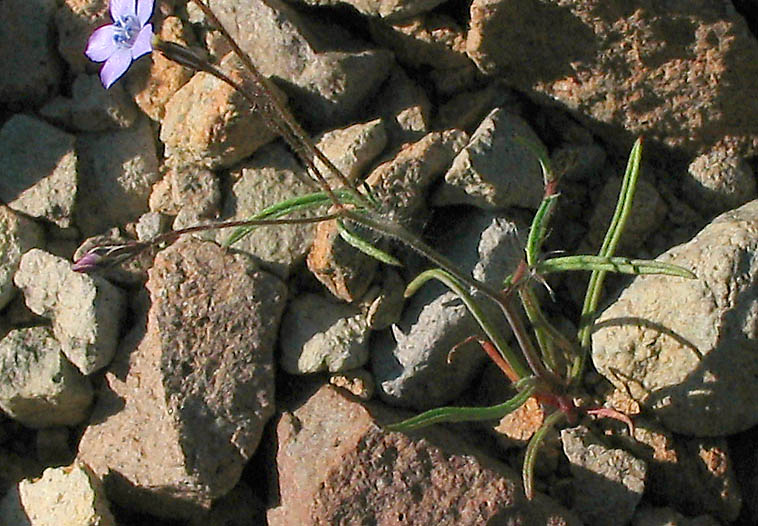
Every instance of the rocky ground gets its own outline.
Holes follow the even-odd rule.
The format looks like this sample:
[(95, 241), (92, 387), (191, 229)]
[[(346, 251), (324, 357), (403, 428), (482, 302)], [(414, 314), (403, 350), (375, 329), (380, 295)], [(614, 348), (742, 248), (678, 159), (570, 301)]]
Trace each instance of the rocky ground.
[[(336, 244), (333, 223), (261, 228), (229, 250), (220, 247), (228, 230), (191, 237), (102, 273), (82, 274), (71, 270), (76, 248), (99, 239), (151, 238), (163, 231), (212, 221), (243, 219), (276, 202), (307, 192), (302, 164), (240, 95), (208, 74), (193, 72), (154, 53), (137, 61), (124, 78), (106, 91), (83, 52), (92, 29), (110, 22), (106, 0), (10, 0), (0, 4), (0, 280), (0, 525), (311, 525), (356, 524), (758, 525), (758, 41), (758, 2), (729, 0), (471, 0), (212, 0), (210, 6), (333, 162), (352, 179), (365, 179), (393, 215), (479, 279), (498, 284), (520, 259), (527, 227), (543, 193), (540, 166), (516, 135), (545, 146), (561, 176), (561, 200), (546, 248), (574, 253), (596, 252), (613, 209), (629, 148), (639, 134), (646, 138), (641, 182), (620, 254), (675, 262), (697, 273), (698, 280), (657, 277), (609, 280), (605, 310), (598, 321), (585, 386), (587, 397), (635, 417), (634, 437), (622, 424), (584, 419), (548, 437), (537, 466), (537, 497), (526, 501), (519, 472), (526, 443), (546, 415), (534, 400), (500, 421), (442, 426), (407, 434), (385, 431), (383, 425), (442, 404), (495, 404), (511, 395), (504, 377), (474, 342), (456, 347), (479, 330), (454, 294), (431, 284), (406, 301), (402, 289), (427, 263), (414, 253), (388, 244), (405, 266), (391, 268)], [(168, 0), (158, 2), (152, 21), (160, 37), (194, 47), (244, 83), (244, 71), (226, 43), (194, 5)], [(574, 332), (587, 276), (571, 274), (550, 281), (556, 301), (544, 296), (555, 324)]]

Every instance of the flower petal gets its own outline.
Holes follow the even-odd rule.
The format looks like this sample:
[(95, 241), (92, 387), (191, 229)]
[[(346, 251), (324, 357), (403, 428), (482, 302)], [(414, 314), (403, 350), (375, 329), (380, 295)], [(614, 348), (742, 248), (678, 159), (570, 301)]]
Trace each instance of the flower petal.
[(152, 39), (153, 35), (152, 30), (152, 24), (149, 24), (141, 29), (131, 49), (131, 53), (132, 59), (136, 59), (148, 53), (152, 52)]
[(154, 0), (137, 0), (136, 13), (137, 11), (137, 17), (143, 27), (145, 26), (152, 15), (154, 7)]
[(135, 0), (110, 0), (110, 10), (111, 16), (114, 21), (117, 21), (123, 17), (128, 16), (132, 16), (136, 15), (135, 8)]
[(97, 62), (101, 62), (105, 61), (117, 50), (117, 46), (114, 40), (115, 29), (113, 25), (109, 24), (96, 29), (89, 38), (85, 54), (91, 60)]
[(132, 61), (131, 52), (130, 48), (121, 48), (116, 51), (105, 63), (100, 72), (100, 78), (105, 88), (107, 89), (126, 72)]

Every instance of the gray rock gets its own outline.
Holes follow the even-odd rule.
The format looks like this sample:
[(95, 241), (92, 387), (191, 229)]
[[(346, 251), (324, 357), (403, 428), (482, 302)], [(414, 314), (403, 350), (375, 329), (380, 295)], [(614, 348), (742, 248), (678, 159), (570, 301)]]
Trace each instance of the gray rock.
[[(236, 168), (231, 176), (236, 180), (223, 206), (221, 218), (225, 221), (246, 220), (266, 208), (287, 199), (313, 192), (315, 188), (302, 181), (309, 176), (291, 151), (279, 142), (260, 151), (252, 160)], [(297, 265), (303, 262), (314, 238), (315, 224), (294, 224), (260, 227), (233, 245), (233, 248), (255, 256), (263, 266), (283, 278), (287, 277)], [(219, 230), (208, 234), (219, 242), (227, 240), (233, 230)], [(326, 213), (326, 206), (322, 209), (309, 210), (301, 213), (301, 217), (311, 217)]]
[(116, 526), (116, 522), (110, 510), (109, 503), (101, 483), (88, 466), (78, 463), (70, 466), (46, 469), (40, 478), (33, 480), (25, 479), (10, 490), (0, 503), (0, 516), (5, 520), (5, 524), (17, 526)]
[(193, 517), (210, 508), (212, 501), (229, 492), (238, 482), (244, 466), (259, 445), (265, 423), (274, 411), (274, 374), (273, 351), (287, 287), (273, 275), (258, 269), (249, 256), (229, 253), (213, 243), (184, 238), (158, 254), (147, 284), (151, 299), (146, 325), (143, 321), (127, 336), (104, 380), (92, 418), (80, 442), (78, 456), (104, 480), (110, 498), (125, 507), (172, 519)]
[(350, 393), (361, 400), (366, 401), (370, 400), (375, 394), (376, 385), (372, 374), (364, 369), (360, 368), (349, 371), (342, 372), (330, 375), (329, 380), (330, 385), (337, 387)]
[(689, 242), (671, 249), (659, 259), (683, 266), (696, 273), (699, 278), (693, 280), (661, 276), (638, 277), (598, 319), (593, 337), (592, 359), (598, 371), (616, 386), (627, 392), (658, 416), (669, 429), (675, 432), (695, 436), (722, 436), (748, 429), (758, 423), (758, 361), (754, 359), (758, 344), (758, 297), (755, 292), (758, 275), (758, 201), (753, 201), (733, 211), (721, 215)]
[(368, 337), (370, 332), (364, 312), (354, 306), (330, 301), (316, 294), (304, 294), (292, 300), (282, 322), (279, 344), (281, 351), (280, 362), (283, 369), (290, 374), (304, 374), (324, 371), (333, 372), (342, 372), (363, 366), (368, 360)]
[(635, 513), (630, 526), (721, 526), (721, 523), (709, 516), (705, 515), (689, 518), (670, 508), (663, 507), (641, 506)]
[(753, 171), (748, 163), (741, 156), (722, 148), (717, 148), (709, 151), (695, 158), (688, 167), (688, 176), (682, 180), (682, 190), (688, 203), (704, 214), (713, 215), (738, 207), (756, 197), (756, 180)]
[(157, 212), (148, 212), (139, 217), (135, 228), (138, 240), (143, 241), (148, 241), (153, 239), (165, 232), (168, 228), (171, 220), (166, 216)]
[[(166, 105), (160, 136), (166, 147), (166, 154), (171, 164), (181, 166), (196, 163), (212, 168), (229, 167), (249, 156), (259, 148), (276, 137), (276, 132), (266, 124), (267, 117), (263, 111), (253, 108), (240, 92), (208, 73), (198, 72), (193, 78), (174, 94)], [(220, 69), (247, 89), (254, 89), (251, 81), (246, 79), (243, 67), (235, 55), (229, 53), (220, 64)]]
[(147, 118), (141, 118), (131, 128), (116, 132), (80, 135), (78, 142), (82, 165), (82, 174), (77, 205), (76, 221), (85, 236), (99, 234), (113, 226), (119, 226), (138, 219), (141, 214), (148, 211), (148, 199), (152, 185), (159, 177), (155, 141)]
[(55, 17), (58, 40), (58, 52), (74, 73), (78, 74), (87, 70), (91, 72), (96, 70), (97, 66), (88, 59), (84, 53), (89, 37), (96, 28), (112, 22), (109, 12), (109, 3), (101, 0), (63, 0), (58, 7)]
[(11, 330), (0, 342), (0, 406), (7, 414), (27, 427), (38, 428), (66, 425), (76, 425), (86, 419), (93, 394), (89, 381), (64, 356), (60, 346), (49, 329), (42, 327)]
[(486, 209), (500, 209), (510, 207), (537, 208), (542, 198), (544, 185), (541, 168), (535, 154), (525, 145), (516, 141), (518, 137), (544, 148), (539, 138), (524, 119), (497, 107), (483, 120), (445, 175), (445, 184), (440, 187), (432, 198), (435, 205), (467, 204)]
[(44, 244), (44, 232), (39, 225), (23, 216), (15, 213), (5, 205), (0, 205), (0, 311), (11, 301), (16, 291), (13, 282), (13, 278), (23, 254), (32, 248), (42, 248)]
[[(343, 128), (328, 131), (315, 138), (316, 145), (333, 164), (351, 181), (356, 181), (361, 176), (369, 165), (384, 149), (388, 141), (386, 128), (382, 119), (376, 119), (365, 123), (359, 123)], [(316, 159), (316, 165), (324, 175), (333, 180), (329, 171), (323, 163)]]
[(507, 83), (541, 102), (559, 103), (615, 148), (626, 150), (636, 136), (693, 154), (701, 153), (719, 142), (734, 146), (742, 155), (754, 155), (758, 150), (758, 98), (754, 79), (758, 77), (758, 45), (744, 18), (732, 5), (716, 0), (680, 2), (664, 13), (650, 0), (607, 0), (600, 8), (592, 2), (533, 2), (529, 0), (474, 0), (470, 9), (470, 29), (467, 36), (467, 52), (484, 73), (503, 78)]
[[(617, 249), (617, 255), (631, 255), (635, 250), (640, 248), (650, 235), (660, 230), (667, 214), (667, 207), (654, 185), (644, 179), (640, 178), (637, 183), (633, 204)], [(601, 245), (615, 211), (622, 180), (617, 177), (612, 177), (606, 183), (595, 200), (595, 208), (589, 222), (588, 241), (592, 247), (591, 251), (595, 254)]]
[(319, 6), (324, 6), (349, 5), (355, 9), (360, 13), (369, 17), (380, 17), (387, 20), (398, 20), (407, 18), (423, 12), (430, 11), (443, 2), (445, 0), (300, 0), (308, 5)]
[(4, 202), (12, 209), (35, 218), (42, 218), (64, 228), (71, 226), (74, 203), (77, 197), (77, 182), (78, 176), (77, 155), (74, 149), (74, 137), (38, 119), (24, 115), (13, 115), (0, 130), (0, 165), (4, 173), (0, 180), (0, 200)]
[[(372, 367), (382, 399), (389, 404), (423, 410), (446, 403), (458, 396), (468, 385), (487, 359), (486, 355), (475, 341), (461, 345), (468, 337), (483, 334), (474, 319), (456, 295), (439, 284), (434, 282), (427, 284), (408, 301), (400, 322), (392, 327), (391, 334), (387, 333), (376, 339), (371, 351)], [(438, 249), (468, 272), (473, 272), (475, 278), (497, 286), (515, 267), (522, 256), (521, 245), (518, 239), (520, 227), (504, 218), (480, 211), (451, 221), (444, 244)], [(491, 316), (499, 315), (489, 301), (481, 298)]]
[(561, 437), (564, 453), (568, 458), (573, 479), (573, 509), (588, 526), (598, 526), (612, 524), (624, 525), (630, 521), (645, 489), (646, 464), (624, 450), (611, 448), (601, 442), (584, 426), (561, 430)]
[(72, 88), (72, 98), (59, 96), (53, 99), (40, 109), (40, 114), (51, 121), (68, 128), (74, 128), (81, 131), (101, 131), (128, 128), (133, 125), (138, 116), (137, 108), (134, 103), (121, 84), (116, 84), (107, 90), (104, 89), (98, 75), (79, 74), (74, 80)]
[(385, 266), (382, 270), (382, 276), (380, 286), (368, 291), (366, 295), (361, 299), (362, 304), (366, 306), (366, 320), (371, 330), (384, 330), (400, 320), (405, 301), (404, 292), (406, 284), (399, 274), (394, 270)]
[(432, 109), (431, 103), (425, 91), (405, 73), (401, 67), (394, 67), (378, 92), (372, 105), (372, 114), (381, 116), (386, 127), (390, 149), (397, 148), (404, 144), (418, 141), (428, 134), (431, 129), (430, 125)]
[(373, 95), (389, 72), (392, 62), (391, 52), (380, 49), (366, 49), (362, 43), (356, 41), (341, 27), (312, 18), (308, 19), (280, 0), (248, 0), (244, 2), (225, 0), (213, 0), (208, 4), (243, 50), (247, 53), (263, 75), (280, 79), (279, 85), (290, 97), (293, 108), (312, 128), (321, 129), (341, 125), (361, 113), (368, 98)]
[(52, 23), (57, 4), (56, 0), (12, 0), (0, 3), (0, 20), (4, 21), (3, 30), (0, 34), (0, 61), (3, 65), (4, 74), (0, 78), (0, 99), (5, 103), (38, 105), (58, 89), (62, 71), (60, 61), (55, 51), (52, 28)]
[(170, 167), (164, 177), (153, 186), (149, 201), (150, 210), (167, 215), (177, 215), (183, 210), (188, 213), (202, 217), (211, 217), (217, 213), (221, 202), (221, 191), (219, 179), (211, 170), (195, 165), (179, 167)]
[(294, 411), (283, 414), (276, 427), (277, 452), (271, 478), (277, 481), (277, 503), (268, 510), (268, 525), (273, 526), (311, 526), (329, 524), (398, 524), (460, 526), (507, 524), (577, 526), (581, 522), (549, 498), (538, 493), (531, 502), (524, 497), (519, 475), (497, 460), (487, 457), (456, 436), (440, 428), (432, 427), (411, 436), (383, 430), (381, 426), (398, 421), (407, 416), (375, 404), (362, 405), (326, 385)]
[(125, 300), (121, 291), (99, 276), (74, 272), (70, 262), (38, 249), (32, 249), (22, 257), (14, 282), (23, 292), (27, 306), (36, 314), (52, 319), (54, 335), (59, 341), (66, 356), (83, 374), (90, 374), (106, 366), (112, 360), (118, 340), (121, 320), (125, 312)]

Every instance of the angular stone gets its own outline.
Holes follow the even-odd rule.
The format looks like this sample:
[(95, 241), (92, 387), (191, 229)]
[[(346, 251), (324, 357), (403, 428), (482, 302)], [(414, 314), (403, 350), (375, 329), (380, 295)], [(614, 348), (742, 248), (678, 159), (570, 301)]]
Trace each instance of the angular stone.
[(280, 362), (283, 369), (290, 374), (305, 374), (325, 371), (332, 372), (340, 372), (361, 367), (368, 361), (368, 339), (370, 331), (367, 324), (365, 315), (358, 307), (333, 302), (315, 294), (304, 294), (292, 300), (283, 318), (279, 346), (281, 350)]
[(154, 185), (151, 192), (149, 202), (150, 210), (168, 215), (176, 215), (185, 208), (189, 213), (202, 217), (209, 217), (216, 214), (221, 203), (221, 189), (219, 179), (211, 170), (194, 165), (178, 168), (169, 168), (163, 179)]
[(38, 224), (21, 215), (15, 213), (5, 205), (0, 205), (0, 311), (11, 301), (16, 291), (13, 282), (13, 278), (23, 254), (33, 248), (42, 248), (44, 244), (44, 232)]
[(380, 17), (387, 20), (398, 20), (407, 18), (423, 12), (430, 11), (443, 2), (445, 0), (301, 0), (306, 4), (316, 6), (334, 6), (342, 4), (351, 6), (360, 13), (369, 17)]
[(265, 423), (274, 411), (274, 376), (273, 349), (287, 289), (279, 279), (258, 269), (248, 255), (230, 253), (212, 243), (191, 239), (181, 240), (158, 254), (147, 284), (151, 299), (146, 326), (142, 323), (127, 337), (107, 374), (90, 422), (79, 445), (79, 457), (103, 478), (110, 497), (123, 506), (171, 519), (192, 517), (209, 508), (213, 500), (229, 492), (238, 481), (247, 460), (257, 449)]
[(22, 257), (14, 282), (23, 292), (27, 306), (36, 314), (52, 319), (53, 331), (68, 359), (84, 374), (90, 374), (106, 366), (112, 360), (118, 341), (121, 321), (125, 311), (125, 300), (121, 291), (100, 276), (74, 272), (70, 262), (39, 249), (32, 249)]
[(624, 450), (611, 448), (601, 442), (584, 426), (561, 430), (561, 438), (564, 452), (568, 458), (573, 479), (573, 488), (574, 492), (573, 509), (588, 526), (600, 526), (610, 524), (625, 524), (630, 521), (645, 489), (646, 464)]
[[(381, 398), (392, 405), (424, 410), (444, 404), (461, 394), (480, 370), (487, 357), (476, 342), (465, 342), (469, 337), (481, 335), (482, 331), (468, 310), (455, 294), (435, 281), (427, 284), (406, 302), (406, 306), (400, 321), (373, 340), (371, 352), (372, 367)], [(524, 227), (490, 213), (476, 212), (460, 216), (448, 215), (444, 227), (446, 231), (444, 239), (438, 241), (436, 248), (467, 273), (473, 272), (474, 277), (498, 287), (507, 274), (513, 271), (523, 255), (520, 243), (516, 242)], [(489, 300), (483, 299), (482, 305), (493, 319), (501, 315)]]
[(87, 417), (93, 394), (89, 381), (63, 355), (60, 344), (56, 341), (49, 329), (44, 327), (11, 330), (0, 342), (0, 406), (9, 416), (28, 427), (37, 428), (79, 424)]
[[(427, 189), (449, 164), (455, 154), (460, 150), (466, 137), (464, 133), (455, 130), (428, 134), (422, 139), (400, 151), (393, 159), (382, 164), (373, 170), (366, 180), (381, 208), (394, 220), (406, 225), (414, 221), (419, 221), (424, 210)], [(378, 262), (347, 244), (339, 235), (334, 220), (318, 224), (315, 238), (307, 260), (309, 270), (336, 296), (345, 301), (351, 302), (361, 297), (368, 289)]]
[(133, 125), (138, 116), (138, 111), (131, 98), (119, 83), (106, 90), (104, 89), (98, 75), (80, 74), (74, 79), (71, 98), (58, 96), (40, 109), (40, 114), (60, 125), (82, 131), (101, 131), (127, 128)]
[(96, 28), (112, 22), (109, 12), (109, 3), (103, 0), (64, 0), (59, 7), (55, 16), (58, 36), (58, 52), (75, 74), (81, 73), (86, 70), (95, 71), (96, 67), (84, 54), (89, 37)]
[[(343, 128), (333, 130), (326, 132), (315, 139), (316, 145), (343, 175), (352, 181), (356, 181), (373, 160), (384, 150), (388, 140), (385, 124), (380, 118), (364, 123), (359, 123)], [(323, 163), (316, 159), (316, 165), (327, 178), (333, 180), (329, 171)]]
[(132, 128), (114, 132), (83, 135), (79, 137), (78, 145), (81, 157), (82, 169), (76, 217), (77, 224), (85, 236), (99, 234), (113, 226), (119, 226), (138, 219), (141, 214), (148, 211), (148, 200), (152, 184), (159, 179), (158, 162), (154, 137), (148, 120), (143, 118), (138, 120)]
[(376, 386), (374, 379), (371, 373), (364, 369), (360, 368), (349, 371), (334, 374), (329, 377), (329, 384), (344, 390), (363, 401), (367, 401), (373, 398)]
[(745, 430), (758, 423), (758, 360), (754, 359), (758, 348), (758, 297), (755, 293), (758, 267), (758, 201), (752, 201), (735, 210), (722, 214), (690, 241), (670, 250), (658, 259), (688, 268), (697, 275), (697, 279), (657, 276), (637, 277), (598, 319), (593, 336), (592, 356), (596, 369), (617, 387), (628, 392), (653, 413), (672, 431), (693, 436), (722, 436)]
[(717, 0), (678, 2), (663, 12), (654, 0), (609, 0), (599, 4), (583, 1), (475, 0), (470, 7), (471, 19), (467, 45), (468, 54), (486, 74), (502, 77), (511, 86), (529, 94), (539, 102), (547, 99), (560, 103), (591, 129), (615, 147), (626, 150), (636, 136), (643, 135), (650, 141), (679, 149), (689, 155), (706, 152), (715, 143), (733, 146), (741, 155), (754, 155), (758, 150), (758, 98), (754, 79), (758, 77), (758, 43), (742, 16), (730, 5)]
[[(174, 165), (201, 164), (210, 168), (228, 167), (249, 156), (259, 148), (274, 139), (277, 135), (266, 123), (266, 117), (263, 112), (251, 106), (241, 93), (208, 73), (198, 72), (172, 96), (166, 105), (160, 136), (166, 147), (166, 155)], [(231, 78), (251, 91), (255, 87), (236, 56), (229, 54), (220, 65), (220, 69)]]
[(431, 128), (430, 123), (432, 110), (432, 106), (426, 93), (420, 86), (409, 77), (401, 67), (394, 67), (378, 92), (372, 105), (371, 114), (380, 116), (385, 124), (387, 130), (389, 149), (399, 148), (404, 144), (418, 141), (428, 134)]
[(705, 515), (690, 518), (683, 515), (670, 508), (663, 507), (641, 506), (635, 513), (631, 523), (632, 526), (721, 526), (721, 523), (712, 517)]
[(485, 209), (500, 209), (514, 207), (537, 209), (542, 198), (544, 186), (542, 172), (537, 158), (529, 147), (519, 142), (519, 138), (544, 148), (540, 139), (524, 119), (497, 107), (483, 120), (445, 175), (445, 184), (440, 187), (433, 197), (434, 205), (468, 204)]
[(737, 207), (751, 200), (756, 198), (756, 179), (752, 169), (747, 161), (734, 153), (722, 148), (718, 148), (709, 151), (695, 158), (688, 167), (688, 176), (682, 180), (682, 190), (688, 202), (702, 213), (710, 215), (718, 214)]
[(0, 33), (0, 62), (3, 66), (4, 74), (0, 76), (0, 99), (5, 104), (25, 104), (38, 105), (58, 90), (62, 72), (60, 61), (54, 47), (52, 24), (57, 4), (56, 0), (11, 0), (0, 3), (0, 20), (3, 20), (3, 29)]
[(381, 425), (399, 421), (406, 416), (376, 404), (364, 406), (326, 385), (295, 411), (283, 414), (276, 429), (278, 447), (275, 462), (278, 503), (268, 511), (268, 524), (272, 526), (346, 524), (399, 524), (457, 526), (496, 524), (547, 524), (578, 525), (580, 521), (549, 498), (539, 494), (530, 502), (525, 498), (519, 476), (503, 464), (482, 454), (449, 432), (433, 427), (411, 436), (382, 430)]
[(74, 136), (59, 130), (36, 118), (18, 114), (7, 120), (0, 131), (0, 164), (3, 168), (3, 175), (0, 179), (0, 199), (12, 209), (35, 218), (42, 218), (64, 228), (71, 226), (74, 203), (77, 196), (77, 181), (78, 177), (77, 154), (74, 149)]
[(0, 515), (8, 525), (25, 526), (116, 526), (116, 521), (111, 513), (107, 497), (99, 480), (85, 464), (75, 464), (70, 466), (46, 469), (41, 478), (34, 480), (23, 480), (6, 495), (0, 503)]
[(252, 0), (242, 3), (230, 0), (214, 0), (207, 3), (243, 50), (248, 54), (264, 76), (280, 79), (279, 85), (290, 97), (293, 108), (313, 129), (323, 129), (344, 124), (361, 113), (368, 98), (373, 95), (389, 72), (392, 62), (391, 52), (381, 49), (365, 49), (365, 45), (357, 41), (339, 26), (314, 18), (308, 19), (280, 0)]

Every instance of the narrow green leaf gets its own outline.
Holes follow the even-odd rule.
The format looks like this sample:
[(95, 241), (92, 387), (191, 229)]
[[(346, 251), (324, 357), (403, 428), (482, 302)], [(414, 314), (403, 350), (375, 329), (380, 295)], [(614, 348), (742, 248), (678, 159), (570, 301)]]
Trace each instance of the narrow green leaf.
[(623, 257), (607, 257), (588, 255), (578, 255), (552, 258), (538, 263), (535, 272), (542, 274), (565, 271), (605, 271), (637, 275), (656, 274), (675, 276), (692, 279), (696, 277), (694, 273), (680, 266), (669, 263), (650, 260), (640, 260)]
[(405, 432), (414, 430), (438, 423), (452, 422), (492, 420), (501, 418), (517, 409), (531, 397), (536, 389), (536, 385), (530, 385), (509, 400), (501, 404), (488, 407), (446, 407), (429, 410), (421, 414), (398, 423), (385, 426), (388, 430)]
[(557, 202), (558, 194), (554, 194), (544, 197), (534, 217), (529, 233), (525, 249), (527, 263), (530, 267), (537, 262), (542, 246), (547, 235), (547, 227), (548, 221)]
[(374, 258), (381, 262), (391, 265), (401, 267), (403, 266), (399, 260), (386, 252), (379, 249), (356, 234), (347, 228), (343, 221), (338, 220), (337, 224), (340, 237), (351, 246), (361, 252)]
[(543, 424), (532, 437), (528, 443), (522, 468), (522, 476), (526, 498), (530, 501), (534, 496), (534, 469), (539, 449), (549, 430), (553, 428), (565, 415), (563, 412), (555, 411), (547, 417)]

